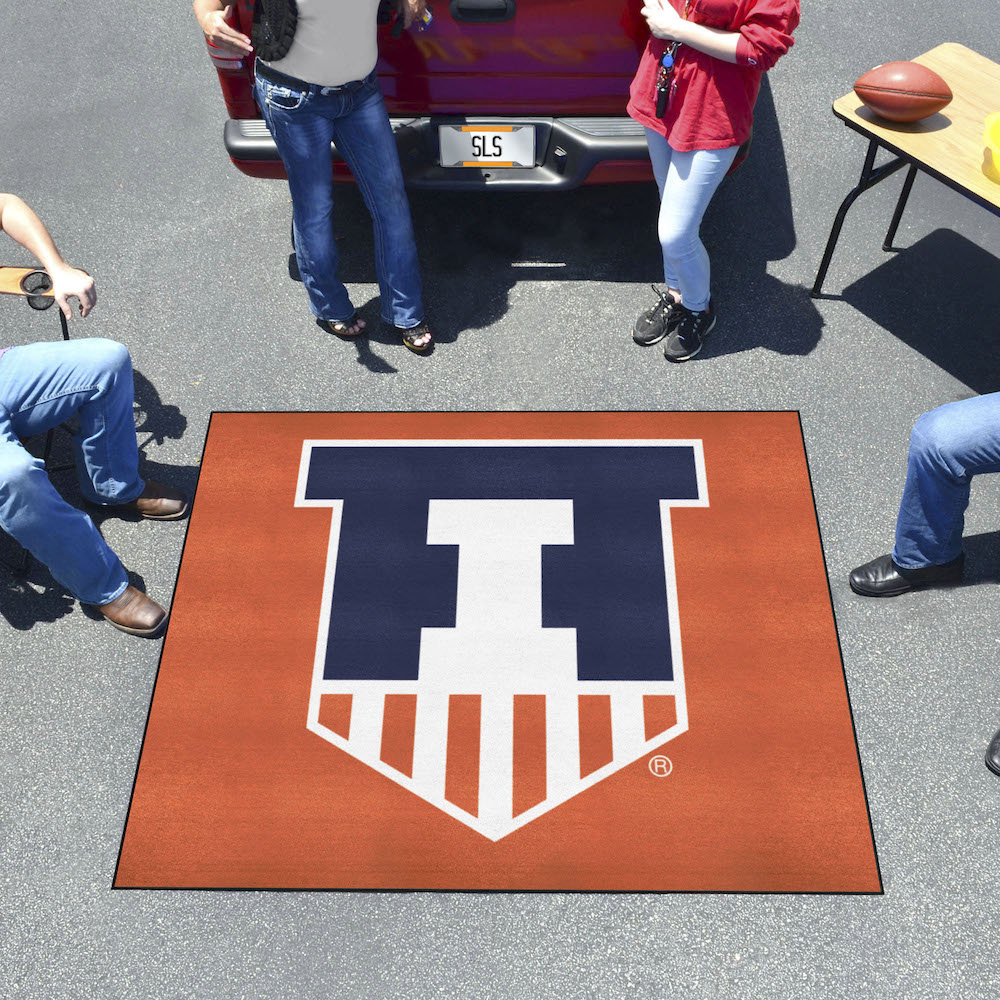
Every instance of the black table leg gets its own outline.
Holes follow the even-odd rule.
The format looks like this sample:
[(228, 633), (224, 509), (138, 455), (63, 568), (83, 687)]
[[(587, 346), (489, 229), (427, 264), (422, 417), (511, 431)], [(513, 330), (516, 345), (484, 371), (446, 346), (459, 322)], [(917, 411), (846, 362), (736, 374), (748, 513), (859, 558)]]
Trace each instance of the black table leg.
[(892, 244), (912, 187), (917, 171), (916, 165), (911, 165), (908, 171), (886, 236), (882, 246), (883, 251), (892, 251), (894, 248)]
[(827, 273), (847, 212), (858, 196), (896, 171), (906, 165), (907, 161), (898, 157), (874, 169), (874, 162), (879, 146), (875, 139), (871, 139), (858, 185), (847, 194), (838, 211), (810, 295), (815, 298), (820, 296), (823, 282)]

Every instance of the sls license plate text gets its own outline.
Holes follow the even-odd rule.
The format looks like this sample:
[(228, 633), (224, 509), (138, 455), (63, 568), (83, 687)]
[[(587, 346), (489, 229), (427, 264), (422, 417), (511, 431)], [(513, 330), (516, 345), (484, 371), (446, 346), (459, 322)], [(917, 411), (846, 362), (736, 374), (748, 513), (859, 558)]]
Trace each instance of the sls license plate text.
[(534, 165), (534, 125), (441, 125), (439, 129), (440, 151), (440, 162), (443, 167), (530, 167)]

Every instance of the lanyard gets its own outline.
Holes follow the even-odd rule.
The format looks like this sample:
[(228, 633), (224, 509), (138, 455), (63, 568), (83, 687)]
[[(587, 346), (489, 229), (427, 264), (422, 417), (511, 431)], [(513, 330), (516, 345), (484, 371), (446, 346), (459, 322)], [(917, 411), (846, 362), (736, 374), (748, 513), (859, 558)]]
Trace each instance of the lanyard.
[[(660, 65), (657, 75), (655, 87), (656, 107), (656, 118), (662, 118), (665, 113), (670, 91), (670, 80), (674, 68), (676, 53), (681, 44), (674, 39), (668, 45), (660, 61)], [(689, 11), (691, 0), (685, 0), (684, 9), (681, 16), (686, 19)]]

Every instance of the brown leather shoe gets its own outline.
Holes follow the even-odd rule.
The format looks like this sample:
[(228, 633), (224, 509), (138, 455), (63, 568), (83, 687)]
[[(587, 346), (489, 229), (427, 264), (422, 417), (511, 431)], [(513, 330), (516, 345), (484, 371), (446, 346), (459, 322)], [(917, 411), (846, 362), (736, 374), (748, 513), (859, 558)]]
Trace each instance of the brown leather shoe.
[(135, 511), (145, 518), (157, 520), (168, 520), (179, 519), (185, 515), (189, 506), (188, 498), (180, 491), (171, 486), (153, 481), (147, 481), (141, 494), (133, 501), (123, 504), (111, 505), (115, 508), (124, 511)]
[(123, 593), (112, 602), (98, 606), (99, 610), (112, 625), (127, 633), (143, 637), (153, 637), (159, 634), (167, 619), (167, 612), (158, 604), (136, 588), (129, 585)]

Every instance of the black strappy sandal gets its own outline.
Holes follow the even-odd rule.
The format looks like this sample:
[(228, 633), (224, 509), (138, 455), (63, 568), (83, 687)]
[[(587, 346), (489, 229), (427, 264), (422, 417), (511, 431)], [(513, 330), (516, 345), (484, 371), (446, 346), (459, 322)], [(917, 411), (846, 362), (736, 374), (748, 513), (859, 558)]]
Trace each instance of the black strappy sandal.
[[(322, 320), (321, 322), (330, 332), (339, 337), (346, 339), (352, 339), (362, 335), (366, 332), (366, 326), (365, 322), (359, 315), (356, 310), (352, 316), (343, 321)], [(350, 328), (360, 324), (360, 329), (352, 333)]]
[[(420, 354), (425, 354), (433, 347), (434, 343), (430, 328), (425, 321), (413, 328), (408, 328), (394, 327), (401, 334), (403, 343), (410, 351)], [(429, 338), (424, 345), (416, 345), (415, 340), (423, 336), (428, 336)]]

